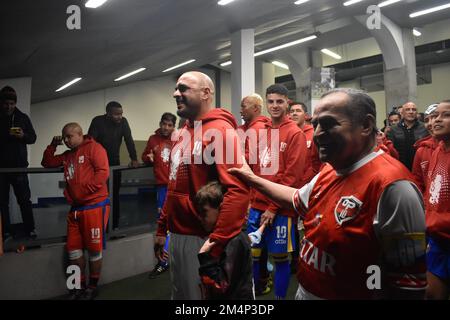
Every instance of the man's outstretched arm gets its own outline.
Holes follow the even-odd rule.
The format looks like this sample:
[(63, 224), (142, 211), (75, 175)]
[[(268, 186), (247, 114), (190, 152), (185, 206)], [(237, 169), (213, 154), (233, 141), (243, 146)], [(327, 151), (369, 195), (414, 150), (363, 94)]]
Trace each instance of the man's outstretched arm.
[(235, 176), (248, 185), (256, 189), (269, 198), (284, 208), (293, 209), (293, 196), (297, 189), (275, 183), (255, 175), (245, 161), (245, 157), (243, 157), (243, 166), (240, 168), (232, 168), (228, 170), (229, 173)]

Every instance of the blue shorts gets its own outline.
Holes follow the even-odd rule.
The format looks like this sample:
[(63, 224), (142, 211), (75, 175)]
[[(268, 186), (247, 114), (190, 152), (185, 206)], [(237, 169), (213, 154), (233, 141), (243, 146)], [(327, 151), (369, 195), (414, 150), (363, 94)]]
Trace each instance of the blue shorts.
[(157, 186), (157, 207), (158, 209), (162, 209), (163, 208), (166, 197), (167, 191), (167, 186), (163, 185), (159, 186)]
[(446, 245), (438, 242), (430, 237), (428, 237), (426, 255), (427, 271), (440, 278), (445, 280), (450, 278), (450, 243)]
[[(268, 252), (272, 254), (293, 252), (295, 249), (295, 245), (294, 241), (295, 237), (295, 228), (293, 227), (292, 218), (287, 216), (277, 215), (271, 227), (267, 227), (264, 231), (261, 242), (253, 246), (253, 248), (258, 248), (267, 247)], [(261, 215), (265, 212), (252, 208), (250, 208), (247, 226), (247, 234), (256, 231), (260, 226), (260, 221)]]

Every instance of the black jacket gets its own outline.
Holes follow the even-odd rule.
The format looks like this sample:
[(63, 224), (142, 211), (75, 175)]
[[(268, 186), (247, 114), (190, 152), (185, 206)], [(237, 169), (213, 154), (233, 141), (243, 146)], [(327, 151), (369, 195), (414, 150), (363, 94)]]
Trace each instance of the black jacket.
[(199, 273), (201, 278), (203, 299), (212, 300), (254, 300), (253, 290), (252, 265), (251, 249), (249, 237), (246, 233), (242, 232), (230, 240), (224, 250), (220, 258), (215, 258), (206, 253), (198, 254), (198, 258), (200, 263)]
[(88, 134), (104, 147), (107, 153), (110, 166), (120, 165), (120, 147), (122, 143), (122, 139), (124, 138), (129, 153), (130, 159), (137, 160), (137, 156), (134, 142), (131, 134), (131, 130), (127, 120), (123, 117), (121, 123), (118, 124), (107, 118), (107, 116), (105, 115), (95, 117), (92, 121), (88, 131)]
[[(27, 144), (34, 144), (37, 137), (29, 117), (23, 113), (16, 107), (12, 115), (9, 116), (4, 114), (0, 114), (0, 168), (19, 168), (28, 167), (28, 163)], [(11, 127), (21, 127), (25, 136), (21, 139), (15, 138), (9, 134)]]
[(414, 147), (415, 142), (429, 135), (429, 133), (422, 122), (416, 121), (414, 125), (408, 130), (403, 120), (401, 120), (397, 125), (393, 126), (387, 135), (387, 138), (393, 142), (395, 148), (399, 154), (399, 160), (410, 170), (412, 170), (412, 165), (416, 151)]

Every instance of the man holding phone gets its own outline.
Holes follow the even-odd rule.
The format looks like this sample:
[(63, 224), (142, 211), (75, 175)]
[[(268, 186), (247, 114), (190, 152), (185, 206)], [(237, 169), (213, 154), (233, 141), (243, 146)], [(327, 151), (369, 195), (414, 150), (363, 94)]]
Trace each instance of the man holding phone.
[[(35, 143), (37, 137), (29, 117), (16, 107), (17, 101), (17, 95), (15, 91), (12, 87), (7, 86), (1, 89), (0, 94), (0, 168), (24, 168), (28, 167), (27, 145)], [(18, 203), (20, 207), (26, 235), (32, 238), (36, 238), (34, 218), (32, 210), (31, 195), (27, 174), (19, 173), (0, 173), (0, 208), (2, 219), (2, 232), (5, 240), (11, 235), (9, 209), (9, 198), (10, 186), (12, 186)]]

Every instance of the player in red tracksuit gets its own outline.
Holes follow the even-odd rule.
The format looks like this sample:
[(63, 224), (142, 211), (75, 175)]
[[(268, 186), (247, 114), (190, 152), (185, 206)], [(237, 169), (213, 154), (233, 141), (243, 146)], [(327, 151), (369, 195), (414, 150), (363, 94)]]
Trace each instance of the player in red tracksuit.
[(425, 185), (428, 173), (428, 168), (430, 159), (433, 152), (438, 146), (438, 142), (435, 138), (433, 133), (432, 126), (434, 117), (434, 113), (437, 107), (437, 104), (431, 104), (427, 109), (424, 114), (425, 125), (430, 135), (417, 141), (414, 145), (416, 151), (412, 167), (412, 171), (417, 185), (424, 194), (425, 190)]
[[(262, 108), (264, 103), (262, 97), (255, 93), (254, 94), (244, 97), (241, 102), (241, 109), (240, 114), (245, 123), (239, 127), (238, 134), (242, 143), (244, 143), (245, 157), (247, 162), (250, 166), (255, 174), (260, 174), (260, 163), (259, 150), (265, 150), (265, 135), (268, 131), (270, 126), (270, 120), (268, 117), (261, 115)], [(263, 248), (260, 258), (260, 281), (255, 284), (255, 295), (259, 296), (270, 292), (272, 284), (271, 275), (267, 268), (268, 258), (267, 250)], [(252, 188), (250, 191), (250, 204), (249, 211), (252, 204), (255, 200), (255, 192)]]
[[(145, 149), (142, 154), (142, 159), (145, 164), (153, 164), (154, 178), (155, 176), (157, 191), (157, 200), (158, 220), (166, 197), (169, 174), (169, 167), (170, 153), (173, 145), (172, 134), (174, 132), (176, 124), (176, 116), (167, 112), (162, 115), (159, 125), (161, 126), (154, 134), (150, 136)], [(168, 260), (167, 255), (162, 261), (158, 260), (158, 262), (150, 273), (148, 278), (154, 278), (164, 272), (168, 269)], [(168, 249), (169, 235), (166, 240), (165, 251), (166, 253)]]
[(426, 221), (428, 246), (427, 247), (427, 278), (428, 284), (426, 295), (427, 299), (437, 299), (448, 300), (449, 296), (450, 274), (450, 99), (440, 103), (437, 108), (433, 113), (433, 133), (436, 139), (440, 141), (438, 146), (434, 151), (431, 157), (428, 170), (428, 174), (424, 199), (426, 204)]
[[(213, 107), (214, 85), (208, 76), (200, 72), (187, 72), (178, 79), (174, 96), (178, 108), (177, 113), (180, 117), (188, 119), (185, 126), (179, 133), (179, 139), (172, 148), (167, 197), (159, 220), (155, 241), (155, 253), (161, 257), (167, 231), (171, 234), (169, 249), (173, 299), (201, 299), (198, 255), (201, 247), (210, 246), (212, 250), (205, 250), (214, 258), (219, 258), (229, 240), (239, 234), (243, 225), (248, 204), (248, 188), (239, 180), (227, 172), (228, 169), (242, 165), (242, 155), (239, 139), (236, 132), (237, 124), (232, 114), (224, 109)], [(210, 234), (203, 228), (193, 203), (195, 195), (200, 188), (212, 180), (218, 180), (226, 189), (217, 223)]]
[(362, 299), (385, 298), (423, 298), (425, 286), (425, 224), (424, 209), (421, 193), (414, 184), (412, 176), (402, 164), (380, 150), (374, 151), (376, 144), (376, 109), (374, 101), (365, 93), (352, 89), (335, 89), (324, 95), (317, 105), (313, 119), (315, 130), (314, 139), (318, 147), (321, 161), (326, 163), (318, 175), (309, 183), (299, 190), (268, 181), (253, 174), (248, 166), (228, 171), (287, 208), (294, 207), (304, 219), (305, 233), (301, 246), (298, 276), (299, 286), (295, 299)]
[[(260, 171), (256, 173), (271, 181), (288, 186), (299, 187), (303, 186), (303, 180), (306, 168), (309, 163), (307, 159), (308, 155), (305, 135), (294, 121), (290, 120), (287, 115), (288, 109), (288, 91), (285, 86), (278, 84), (267, 87), (266, 94), (266, 99), (268, 111), (271, 116), (270, 134), (267, 143), (267, 148), (260, 153)], [(290, 277), (289, 253), (295, 251), (295, 224), (297, 216), (294, 210), (287, 210), (281, 207), (262, 194), (256, 191), (254, 199), (251, 204), (247, 228), (248, 233), (254, 232), (263, 224), (267, 222), (269, 227), (265, 229), (262, 241), (257, 245), (253, 246), (252, 251), (254, 266), (253, 272), (255, 283), (259, 283), (260, 267), (260, 257), (262, 248), (266, 247), (270, 255), (274, 258), (275, 266), (274, 291), (277, 299), (285, 299)], [(278, 134), (278, 141), (271, 141), (274, 136)]]
[[(109, 166), (107, 154), (104, 148), (89, 136), (83, 136), (81, 127), (76, 123), (69, 123), (62, 129), (62, 138), (69, 150), (59, 155), (55, 155), (56, 149), (61, 142), (61, 137), (54, 137), (51, 143), (46, 149), (43, 155), (42, 166), (48, 168), (64, 166), (64, 177), (67, 184), (64, 193), (67, 200), (72, 207), (67, 218), (67, 250), (71, 265), (77, 265), (81, 270), (81, 288), (76, 288), (71, 291), (70, 299), (81, 299), (92, 300), (97, 294), (97, 285), (100, 275), (102, 264), (102, 252), (105, 246), (105, 231), (108, 221), (110, 209), (110, 204), (108, 196), (107, 181), (109, 174)], [(89, 257), (89, 265), (90, 275), (88, 285), (85, 289), (85, 260), (83, 254), (84, 249), (88, 249)]]

